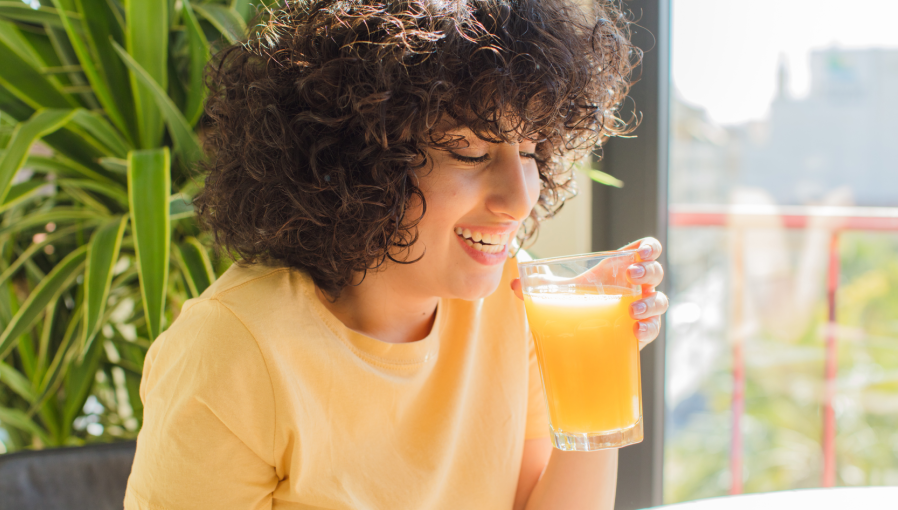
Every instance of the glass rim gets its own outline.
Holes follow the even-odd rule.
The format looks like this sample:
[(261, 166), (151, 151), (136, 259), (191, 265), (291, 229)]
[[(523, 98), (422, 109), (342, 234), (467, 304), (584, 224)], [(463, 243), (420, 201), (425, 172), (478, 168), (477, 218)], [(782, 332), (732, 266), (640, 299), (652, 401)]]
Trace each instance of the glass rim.
[(594, 258), (608, 258), (633, 254), (637, 253), (638, 249), (631, 249), (627, 250), (613, 250), (581, 254), (569, 255), (546, 258), (532, 260), (518, 263), (518, 267), (524, 267), (536, 265), (561, 263), (571, 261), (582, 260)]

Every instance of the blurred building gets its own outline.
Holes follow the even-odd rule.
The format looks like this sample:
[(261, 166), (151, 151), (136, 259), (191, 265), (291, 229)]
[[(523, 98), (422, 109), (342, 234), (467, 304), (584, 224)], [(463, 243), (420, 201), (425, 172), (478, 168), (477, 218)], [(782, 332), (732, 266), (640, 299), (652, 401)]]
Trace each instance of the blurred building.
[(811, 54), (811, 85), (809, 95), (798, 100), (789, 96), (787, 71), (781, 68), (779, 94), (771, 106), (771, 114), (763, 138), (747, 145), (743, 151), (743, 163), (738, 180), (740, 184), (767, 189), (778, 204), (803, 204), (818, 203), (834, 189), (847, 188), (851, 190), (855, 204), (862, 206), (898, 206), (898, 115), (898, 51), (879, 49), (855, 50), (826, 49)]

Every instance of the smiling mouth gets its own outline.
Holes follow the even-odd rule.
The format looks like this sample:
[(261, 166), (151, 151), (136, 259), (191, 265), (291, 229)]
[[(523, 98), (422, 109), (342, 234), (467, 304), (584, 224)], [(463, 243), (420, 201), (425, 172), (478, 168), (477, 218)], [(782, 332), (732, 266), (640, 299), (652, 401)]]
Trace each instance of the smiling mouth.
[(500, 253), (504, 251), (509, 238), (509, 234), (484, 234), (478, 231), (472, 231), (469, 229), (464, 229), (457, 227), (455, 232), (468, 246), (484, 253)]

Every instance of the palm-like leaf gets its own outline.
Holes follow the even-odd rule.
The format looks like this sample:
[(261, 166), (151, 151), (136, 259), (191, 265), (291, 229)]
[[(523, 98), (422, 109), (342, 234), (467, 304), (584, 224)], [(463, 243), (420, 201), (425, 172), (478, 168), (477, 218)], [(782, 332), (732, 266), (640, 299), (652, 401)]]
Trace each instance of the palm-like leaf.
[(200, 4), (195, 6), (195, 10), (221, 33), (226, 38), (228, 42), (233, 43), (239, 40), (246, 28), (245, 21), (236, 10), (231, 7), (212, 3)]
[(71, 285), (82, 268), (86, 253), (87, 246), (83, 246), (73, 251), (46, 276), (29, 295), (19, 311), (12, 319), (0, 336), (0, 359), (4, 358), (20, 336), (28, 330), (39, 317), (44, 308), (58, 297), (65, 290)]
[(155, 100), (154, 107), (161, 113), (169, 127), (170, 132), (175, 142), (176, 150), (188, 165), (192, 163), (201, 156), (202, 152), (197, 138), (181, 112), (164, 91), (163, 86), (155, 81), (151, 75), (134, 59), (123, 49), (119, 45), (114, 45), (121, 57), (131, 70), (136, 80), (147, 90), (150, 97)]
[(210, 45), (241, 39), (249, 18), (257, 12), (256, 0), (184, 0), (176, 11), (169, 11), (174, 2), (150, 0), (48, 0), (37, 10), (16, 1), (0, 0), (0, 247), (0, 425), (6, 450), (78, 443), (96, 439), (85, 430), (84, 404), (92, 394), (104, 407), (93, 406), (93, 419), (106, 426), (99, 439), (134, 437), (140, 424), (139, 376), (146, 350), (185, 299), (198, 295), (214, 281), (222, 261), (212, 259), (194, 220), (190, 192), (196, 188), (187, 170), (203, 156), (195, 129), (203, 108), (203, 69), (211, 54)]
[(63, 110), (48, 109), (39, 111), (29, 120), (17, 125), (8, 146), (5, 150), (3, 156), (0, 160), (0, 202), (2, 202), (9, 190), (9, 185), (15, 175), (21, 167), (34, 141), (39, 138), (55, 131), (67, 123), (74, 115), (74, 110)]
[[(159, 85), (163, 90), (167, 87), (168, 79), (167, 67), (168, 35), (169, 29), (168, 10), (169, 2), (156, 0), (130, 0), (126, 2), (127, 28), (125, 36), (128, 56), (143, 69), (149, 79)], [(162, 135), (163, 123), (154, 93), (148, 86), (147, 80), (141, 80), (132, 72), (131, 88), (134, 92), (141, 148), (150, 149), (159, 145)]]
[(175, 254), (192, 297), (198, 296), (209, 287), (215, 279), (215, 276), (211, 261), (205, 249), (199, 241), (195, 237), (191, 237), (184, 240), (182, 244), (178, 246)]
[[(62, 24), (56, 9), (51, 7), (41, 6), (36, 10), (20, 1), (4, 1), (0, 3), (0, 15), (8, 19), (39, 24), (46, 24), (61, 28)], [(73, 21), (75, 27), (81, 32), (81, 23), (80, 16), (72, 11), (67, 14)]]
[(89, 245), (87, 255), (87, 266), (85, 278), (84, 313), (84, 323), (82, 339), (82, 349), (93, 340), (100, 326), (100, 320), (105, 310), (113, 275), (114, 265), (118, 258), (121, 243), (127, 221), (127, 215), (111, 221), (96, 229)]
[(150, 337), (154, 338), (160, 333), (165, 300), (165, 294), (168, 278), (168, 255), (170, 243), (170, 211), (169, 207), (170, 183), (170, 156), (167, 148), (146, 151), (135, 151), (129, 154), (128, 165), (128, 183), (134, 239), (145, 314)]

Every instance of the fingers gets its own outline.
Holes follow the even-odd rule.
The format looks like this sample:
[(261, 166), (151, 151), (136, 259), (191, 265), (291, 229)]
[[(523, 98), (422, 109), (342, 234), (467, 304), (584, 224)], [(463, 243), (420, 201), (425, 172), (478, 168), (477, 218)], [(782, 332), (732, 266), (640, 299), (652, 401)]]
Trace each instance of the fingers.
[(660, 326), (661, 320), (659, 316), (655, 316), (648, 319), (639, 321), (633, 325), (633, 330), (639, 344), (639, 349), (641, 350), (648, 345), (658, 337), (660, 330)]
[(652, 260), (647, 262), (640, 262), (629, 266), (627, 270), (627, 275), (630, 282), (637, 285), (643, 285), (653, 287), (659, 285), (663, 279), (664, 271), (660, 263)]
[(633, 327), (634, 334), (639, 342), (639, 346), (640, 350), (653, 341), (658, 335), (660, 331), (661, 320), (660, 316), (667, 311), (669, 305), (669, 301), (666, 295), (660, 292), (654, 292), (639, 300), (633, 302), (630, 307), (630, 313), (631, 317), (637, 320)]
[(646, 237), (621, 248), (621, 250), (626, 250), (637, 249), (640, 260), (645, 261), (656, 260), (662, 252), (662, 248), (661, 244), (657, 239), (650, 237)]
[(510, 286), (514, 293), (519, 299), (523, 300), (522, 287), (521, 283), (520, 278), (516, 278), (512, 280)]
[(666, 295), (661, 292), (655, 292), (633, 302), (630, 306), (630, 314), (633, 319), (642, 320), (661, 315), (667, 311), (669, 305), (669, 301)]

